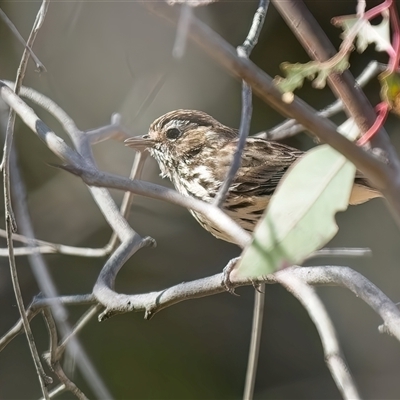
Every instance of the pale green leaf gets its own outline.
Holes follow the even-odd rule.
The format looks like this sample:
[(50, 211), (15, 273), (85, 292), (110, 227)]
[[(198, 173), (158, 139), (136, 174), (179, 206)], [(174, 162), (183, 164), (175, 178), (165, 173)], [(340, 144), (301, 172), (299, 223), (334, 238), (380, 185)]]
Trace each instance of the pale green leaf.
[(336, 213), (347, 208), (354, 180), (355, 172), (355, 166), (343, 156), (328, 145), (323, 145), (311, 150), (294, 165), (279, 185), (271, 200), (266, 213), (256, 228), (252, 244), (243, 253), (241, 259), (236, 265), (231, 273), (231, 279), (252, 279), (272, 273), (281, 268), (303, 262), (309, 254), (325, 245), (336, 233), (338, 229), (334, 218)]
[(287, 62), (281, 63), (281, 68), (285, 75), (285, 78), (279, 76), (275, 77), (274, 81), (276, 85), (283, 93), (292, 92), (303, 85), (305, 79), (313, 80), (313, 87), (320, 89), (324, 88), (326, 84), (326, 80), (332, 72), (341, 73), (349, 68), (348, 53), (334, 62), (324, 62), (312, 61), (303, 64), (301, 63), (292, 64)]
[(343, 30), (342, 38), (346, 38), (348, 36), (353, 34), (353, 29), (356, 24), (358, 24), (356, 46), (359, 53), (364, 52), (368, 45), (374, 43), (375, 45), (376, 51), (390, 51), (392, 47), (390, 36), (390, 22), (388, 13), (382, 13), (383, 20), (377, 25), (372, 25), (367, 19), (360, 20), (358, 16), (352, 15), (335, 18), (335, 25), (340, 26)]

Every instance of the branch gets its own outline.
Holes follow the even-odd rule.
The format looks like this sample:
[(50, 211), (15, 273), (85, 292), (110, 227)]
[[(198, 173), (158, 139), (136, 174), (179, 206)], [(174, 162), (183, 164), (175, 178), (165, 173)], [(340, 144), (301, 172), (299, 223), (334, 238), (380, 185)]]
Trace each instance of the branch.
[[(265, 138), (271, 140), (281, 140), (295, 135), (305, 130), (305, 128), (294, 119), (289, 119), (271, 129), (257, 133), (255, 136)], [(361, 87), (363, 87), (374, 77), (380, 72), (386, 69), (376, 61), (371, 61), (363, 71), (356, 79), (357, 84)], [(337, 99), (337, 100), (322, 110), (318, 111), (317, 115), (328, 118), (343, 110), (344, 105), (341, 99)]]
[[(19, 97), (15, 95), (7, 85), (0, 81), (0, 95), (9, 106), (15, 109), (17, 113), (31, 130), (36, 133), (41, 140), (45, 142), (49, 149), (62, 160), (68, 164), (67, 170), (79, 176), (90, 186), (100, 186), (130, 191), (137, 194), (170, 202), (201, 213), (231, 237), (233, 242), (243, 247), (250, 242), (250, 236), (222, 211), (207, 203), (195, 199), (180, 195), (175, 191), (161, 186), (139, 181), (131, 181), (125, 178), (99, 172), (89, 161), (72, 149), (48, 127), (40, 120), (30, 107), (27, 106)], [(129, 231), (130, 227), (124, 222), (122, 228), (115, 222), (120, 220), (118, 216), (120, 212), (116, 211), (117, 220), (113, 220), (109, 214), (105, 216), (112, 228), (122, 235), (130, 235)]]
[[(16, 157), (12, 157), (10, 166), (12, 173), (11, 178), (12, 189), (14, 194), (16, 215), (20, 229), (24, 236), (18, 235), (13, 235), (20, 239), (24, 238), (30, 246), (29, 261), (37, 283), (42, 294), (48, 298), (57, 298), (58, 294), (57, 289), (49, 273), (44, 259), (35, 247), (34, 232), (25, 200), (27, 196), (23, 183), (18, 170)], [(110, 395), (102, 380), (95, 370), (90, 360), (83, 350), (81, 345), (75, 337), (70, 347), (77, 349), (75, 357), (77, 366), (96, 396), (105, 398)], [(68, 313), (65, 307), (59, 301), (55, 301), (50, 304), (51, 310), (61, 332), (65, 335), (72, 331), (68, 321)], [(58, 249), (68, 252), (77, 253), (81, 250), (80, 253), (93, 254), (89, 249), (78, 249), (62, 245)]]
[(56, 374), (63, 386), (72, 393), (80, 400), (88, 400), (82, 391), (67, 377), (62, 368), (60, 364), (60, 358), (62, 353), (59, 353), (58, 348), (58, 338), (56, 325), (52, 315), (50, 311), (45, 307), (42, 312), (49, 333), (50, 339), (50, 348), (49, 352), (45, 354), (45, 358), (49, 365)]
[(338, 388), (344, 399), (359, 399), (361, 398), (358, 392), (345, 360), (342, 354), (334, 327), (322, 302), (316, 294), (314, 289), (304, 282), (302, 278), (298, 277), (294, 274), (287, 274), (285, 270), (276, 273), (276, 279), (290, 292), (298, 299), (307, 311), (311, 319), (314, 323), (317, 329), (322, 342), (326, 362)]
[[(247, 138), (249, 134), (253, 108), (252, 103), (252, 89), (243, 79), (242, 84), (242, 98), (241, 117), (239, 131), (239, 138), (234, 156), (225, 179), (218, 192), (213, 203), (217, 207), (222, 208), (241, 163), (242, 154), (245, 147)], [(261, 284), (259, 289), (255, 293), (255, 301), (253, 311), (253, 318), (249, 354), (243, 399), (252, 399), (253, 397), (259, 352), (262, 329), (262, 323), (265, 295), (264, 293), (265, 285)], [(260, 0), (259, 5), (255, 13), (249, 32), (242, 45), (237, 48), (237, 53), (239, 57), (248, 59), (259, 38), (265, 19), (269, 3), (269, 0)]]
[[(235, 151), (233, 159), (226, 177), (217, 194), (213, 203), (218, 207), (222, 207), (232, 183), (241, 164), (241, 158), (246, 142), (249, 133), (252, 113), (252, 89), (243, 79), (242, 86), (242, 104), (240, 125), (239, 132), (239, 138), (236, 151)], [(260, 0), (259, 6), (254, 16), (248, 35), (242, 45), (237, 48), (237, 55), (242, 58), (248, 59), (257, 42), (263, 26), (269, 4), (269, 0)]]
[[(382, 319), (384, 323), (384, 331), (391, 334), (400, 341), (400, 311), (394, 303), (375, 285), (362, 275), (348, 267), (340, 266), (322, 266), (304, 267), (292, 266), (254, 282), (244, 280), (231, 282), (233, 287), (247, 286), (262, 283), (273, 284), (278, 283), (282, 276), (291, 274), (306, 283), (313, 286), (340, 286), (348, 289), (370, 306)], [(224, 284), (224, 274), (220, 273), (212, 276), (189, 282), (182, 283), (160, 291), (133, 295), (121, 295), (131, 302), (131, 311), (139, 312), (144, 310), (146, 319), (150, 319), (158, 312), (182, 301), (199, 298), (226, 292), (226, 288)], [(49, 306), (52, 302), (59, 301), (66, 305), (93, 304), (95, 300), (93, 295), (85, 295), (81, 296), (62, 296), (56, 299), (39, 298), (35, 300), (27, 311), (30, 319), (39, 312), (42, 307)], [(0, 351), (4, 348), (6, 344), (23, 330), (20, 322), (0, 340)]]
[[(284, 18), (310, 56), (315, 60), (322, 62), (327, 60), (335, 53), (335, 49), (322, 29), (301, 0), (276, 1), (272, 0), (274, 5)], [(384, 151), (389, 162), (386, 169), (385, 176), (381, 176), (381, 182), (375, 179), (369, 170), (362, 165), (357, 163), (355, 159), (342, 152), (346, 157), (354, 163), (377, 188), (382, 192), (388, 201), (396, 222), (400, 227), (400, 160), (383, 127), (371, 141), (372, 147), (377, 147)], [(346, 113), (353, 117), (361, 133), (365, 133), (375, 122), (376, 114), (372, 106), (356, 82), (350, 71), (346, 70), (343, 74), (334, 73), (329, 76), (328, 83), (336, 95), (343, 101)]]
[[(370, 306), (382, 319), (385, 326), (385, 330), (395, 337), (400, 341), (400, 311), (394, 303), (375, 285), (362, 275), (348, 267), (340, 266), (300, 267), (293, 266), (254, 282), (244, 281), (232, 281), (232, 287), (246, 286), (263, 283), (271, 284), (278, 283), (278, 278), (283, 274), (292, 274), (306, 283), (313, 286), (340, 286), (348, 289)], [(131, 302), (131, 309), (136, 312), (145, 311), (145, 318), (150, 320), (157, 312), (182, 301), (213, 295), (227, 292), (224, 283), (224, 274), (220, 273), (212, 276), (189, 282), (182, 283), (160, 291), (134, 295), (122, 295)], [(51, 301), (61, 301), (65, 304), (89, 304), (94, 301), (92, 296), (88, 295), (82, 297), (76, 296), (68, 296), (57, 299), (39, 299), (35, 301), (36, 307), (48, 305)]]
[[(18, 308), (28, 343), (44, 398), (49, 399), (47, 387), (53, 381), (50, 377), (46, 375), (39, 356), (26, 312), (19, 283), (18, 273), (13, 250), (13, 243), (11, 237), (17, 228), (11, 202), (10, 173), (10, 161), (16, 113), (13, 109), (10, 109), (8, 119), (3, 154), (3, 159), (1, 163), (1, 168), (3, 171), (3, 182), (6, 230), (7, 234), (7, 244), (9, 251), (9, 261), (11, 278)], [(48, 0), (43, 0), (39, 9), (27, 42), (27, 46), (24, 50), (17, 72), (16, 80), (13, 92), (9, 89), (16, 97), (23, 82), (30, 55), (29, 49), (33, 47), (34, 42), (38, 32), (44, 20), (49, 4)]]

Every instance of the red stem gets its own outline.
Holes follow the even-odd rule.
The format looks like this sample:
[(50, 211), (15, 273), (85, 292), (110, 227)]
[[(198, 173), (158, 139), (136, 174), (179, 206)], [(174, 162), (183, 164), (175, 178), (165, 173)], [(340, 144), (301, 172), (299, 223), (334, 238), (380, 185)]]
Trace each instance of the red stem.
[(395, 3), (392, 3), (390, 7), (390, 15), (392, 24), (393, 34), (392, 44), (395, 54), (392, 58), (390, 56), (388, 69), (391, 74), (397, 71), (399, 65), (400, 55), (400, 27), (399, 18), (396, 7)]
[(357, 145), (361, 146), (367, 143), (383, 125), (388, 115), (390, 108), (389, 104), (385, 102), (380, 102), (376, 107), (377, 117), (374, 123), (362, 137), (357, 141)]

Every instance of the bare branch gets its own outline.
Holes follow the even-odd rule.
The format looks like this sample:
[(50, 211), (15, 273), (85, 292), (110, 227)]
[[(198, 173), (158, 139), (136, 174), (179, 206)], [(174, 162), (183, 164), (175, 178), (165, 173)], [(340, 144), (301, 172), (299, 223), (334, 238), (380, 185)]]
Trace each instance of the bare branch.
[(314, 290), (300, 278), (295, 275), (287, 272), (284, 270), (275, 274), (278, 281), (299, 300), (308, 312), (318, 331), (322, 342), (325, 356), (325, 360), (340, 392), (345, 399), (360, 399), (360, 396), (341, 351), (334, 327), (322, 302), (316, 294)]

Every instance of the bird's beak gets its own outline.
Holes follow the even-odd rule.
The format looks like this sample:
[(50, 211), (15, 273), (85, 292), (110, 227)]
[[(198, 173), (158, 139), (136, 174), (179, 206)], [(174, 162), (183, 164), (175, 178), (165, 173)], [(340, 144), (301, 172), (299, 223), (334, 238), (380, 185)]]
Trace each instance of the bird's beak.
[(144, 135), (142, 136), (138, 136), (127, 139), (124, 142), (126, 146), (133, 148), (139, 151), (143, 151), (154, 146), (154, 142), (150, 137), (149, 135)]

